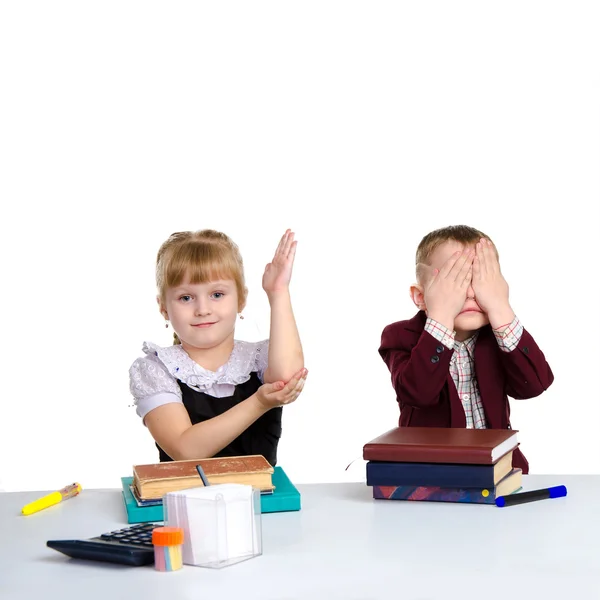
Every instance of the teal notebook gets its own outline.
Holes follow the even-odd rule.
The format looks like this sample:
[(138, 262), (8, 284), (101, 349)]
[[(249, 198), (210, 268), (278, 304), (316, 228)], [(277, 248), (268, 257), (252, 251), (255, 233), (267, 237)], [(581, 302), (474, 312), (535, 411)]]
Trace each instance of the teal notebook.
[[(275, 489), (273, 493), (261, 495), (261, 513), (296, 511), (301, 510), (301, 495), (281, 467), (275, 466), (272, 479)], [(121, 477), (122, 493), (129, 524), (151, 522), (163, 522), (163, 509), (162, 504), (158, 505), (139, 507), (130, 489), (134, 477)]]

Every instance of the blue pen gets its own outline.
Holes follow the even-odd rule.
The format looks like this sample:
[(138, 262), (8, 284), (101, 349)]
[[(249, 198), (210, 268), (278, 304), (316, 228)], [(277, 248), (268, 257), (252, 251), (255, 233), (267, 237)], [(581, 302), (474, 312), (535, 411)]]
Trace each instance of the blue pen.
[(208, 480), (201, 466), (196, 464), (196, 468), (200, 477), (203, 482), (204, 486), (208, 486), (210, 485)]
[(496, 506), (501, 507), (510, 506), (529, 502), (551, 498), (563, 497), (567, 495), (567, 488), (563, 485), (548, 488), (513, 494), (496, 498)]

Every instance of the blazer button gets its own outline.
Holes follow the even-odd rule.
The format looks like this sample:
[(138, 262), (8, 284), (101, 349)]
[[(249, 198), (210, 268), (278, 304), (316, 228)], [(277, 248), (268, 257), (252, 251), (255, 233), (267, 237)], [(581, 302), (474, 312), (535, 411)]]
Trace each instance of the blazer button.
[(524, 347), (522, 351), (523, 351), (523, 353), (527, 355), (529, 353), (529, 349), (528, 347)]
[(513, 428), (511, 426), (509, 423), (507, 426), (507, 430), (508, 428), (509, 430)]
[(438, 354), (443, 352), (444, 348), (442, 345), (440, 345), (436, 347), (436, 351)]
[(430, 359), (432, 363), (436, 363), (439, 362), (439, 357), (436, 355), (432, 355)]

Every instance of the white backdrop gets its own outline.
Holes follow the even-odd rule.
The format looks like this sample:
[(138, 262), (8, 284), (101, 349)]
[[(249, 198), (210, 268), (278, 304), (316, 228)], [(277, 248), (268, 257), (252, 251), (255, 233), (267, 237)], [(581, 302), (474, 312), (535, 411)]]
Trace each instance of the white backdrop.
[(295, 482), (363, 480), (362, 444), (396, 424), (398, 412), (387, 369), (377, 353), (382, 327), (416, 312), (408, 294), (416, 245), (426, 232), (441, 226), (466, 222), (487, 232), (497, 243), (515, 311), (543, 349), (557, 378), (550, 390), (537, 399), (512, 403), (513, 420), (533, 473), (597, 473), (600, 462), (598, 365), (600, 361), (598, 243), (600, 184), (600, 10), (596, 2), (328, 2), (162, 3), (147, 1), (3, 3), (0, 12), (0, 161), (2, 288), (2, 374), (0, 428), (0, 486), (7, 490), (54, 489), (78, 479), (84, 487), (117, 487), (133, 464), (158, 460), (153, 442), (134, 411), (128, 389), (128, 369), (145, 339), (168, 345), (171, 336), (156, 308), (153, 269), (158, 245), (173, 231), (210, 227), (224, 230), (240, 245), (248, 271), (249, 305), (236, 335), (245, 340), (268, 336), (269, 312), (260, 277), (285, 227), (292, 227), (299, 242), (291, 293), (310, 373), (304, 394), (285, 413), (279, 461)]

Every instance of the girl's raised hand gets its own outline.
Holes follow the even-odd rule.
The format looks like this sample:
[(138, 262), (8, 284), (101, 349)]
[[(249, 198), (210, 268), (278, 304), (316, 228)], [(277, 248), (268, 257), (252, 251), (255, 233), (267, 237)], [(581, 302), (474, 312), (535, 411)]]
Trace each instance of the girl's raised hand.
[(277, 248), (272, 262), (267, 264), (263, 275), (262, 284), (263, 288), (267, 294), (283, 291), (287, 291), (291, 278), (293, 265), (296, 249), (297, 241), (294, 240), (294, 233), (288, 229), (282, 237)]
[(308, 373), (307, 369), (303, 368), (293, 376), (293, 378), (285, 384), (281, 381), (264, 384), (257, 390), (256, 395), (260, 403), (266, 408), (280, 407), (294, 402), (298, 397), (302, 391)]

